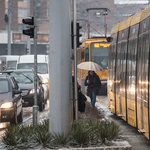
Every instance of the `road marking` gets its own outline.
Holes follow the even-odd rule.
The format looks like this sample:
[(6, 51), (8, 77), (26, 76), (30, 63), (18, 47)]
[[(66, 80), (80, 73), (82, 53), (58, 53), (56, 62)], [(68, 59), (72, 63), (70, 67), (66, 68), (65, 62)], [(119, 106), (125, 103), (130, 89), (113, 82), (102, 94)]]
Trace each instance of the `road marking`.
[(95, 99), (102, 103), (106, 106), (108, 107), (109, 106), (98, 98)]

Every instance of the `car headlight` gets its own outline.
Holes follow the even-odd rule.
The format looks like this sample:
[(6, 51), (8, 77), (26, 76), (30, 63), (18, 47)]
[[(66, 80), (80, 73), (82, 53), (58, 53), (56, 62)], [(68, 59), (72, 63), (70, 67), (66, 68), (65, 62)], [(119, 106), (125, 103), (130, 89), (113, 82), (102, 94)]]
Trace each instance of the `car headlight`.
[(50, 81), (46, 78), (45, 77), (42, 81), (43, 84), (48, 84), (49, 82)]
[[(30, 90), (29, 94), (34, 94), (34, 89), (33, 89), (31, 90)], [(37, 93), (39, 93), (39, 89), (37, 89)]]
[(1, 106), (1, 108), (10, 108), (14, 105), (13, 104), (12, 102), (5, 102), (7, 103), (3, 103)]

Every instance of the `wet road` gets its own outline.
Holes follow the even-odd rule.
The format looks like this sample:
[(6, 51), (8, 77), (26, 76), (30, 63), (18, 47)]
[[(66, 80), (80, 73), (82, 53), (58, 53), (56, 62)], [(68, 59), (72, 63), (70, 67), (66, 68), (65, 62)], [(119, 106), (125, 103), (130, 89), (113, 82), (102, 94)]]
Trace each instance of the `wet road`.
[[(23, 107), (23, 122), (20, 124), (31, 124), (32, 122), (33, 112), (33, 108), (31, 107)], [(43, 112), (39, 112), (39, 117), (43, 119), (42, 120), (46, 119), (48, 118), (48, 116), (49, 110), (48, 112), (49, 108), (49, 100), (48, 100), (46, 105), (45, 106), (45, 110)], [(1, 138), (4, 132), (4, 129), (11, 123), (8, 122), (6, 123), (0, 123), (0, 136)], [(41, 119), (39, 119), (40, 121), (41, 121)]]

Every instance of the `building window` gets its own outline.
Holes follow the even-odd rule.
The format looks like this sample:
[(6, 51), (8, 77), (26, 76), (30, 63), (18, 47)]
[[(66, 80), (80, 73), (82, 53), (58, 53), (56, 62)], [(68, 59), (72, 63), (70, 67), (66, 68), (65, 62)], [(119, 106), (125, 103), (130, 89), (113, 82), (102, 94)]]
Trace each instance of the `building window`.
[(22, 31), (25, 27), (27, 25), (22, 24), (18, 24), (18, 31)]
[(27, 8), (18, 8), (18, 16), (19, 18), (26, 17), (27, 17)]

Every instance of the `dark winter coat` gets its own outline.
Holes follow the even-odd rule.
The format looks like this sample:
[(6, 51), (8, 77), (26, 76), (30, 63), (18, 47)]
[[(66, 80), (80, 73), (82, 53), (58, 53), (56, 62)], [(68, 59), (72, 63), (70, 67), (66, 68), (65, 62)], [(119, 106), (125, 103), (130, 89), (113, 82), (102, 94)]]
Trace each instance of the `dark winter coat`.
[(86, 104), (85, 103), (87, 99), (84, 95), (83, 93), (82, 95), (82, 93), (79, 89), (78, 94), (78, 111), (83, 112), (85, 111), (85, 108)]
[[(90, 75), (88, 71), (88, 76), (86, 77), (84, 85), (87, 86), (88, 86), (87, 89), (87, 95), (90, 97), (92, 97), (92, 91), (94, 91), (95, 95), (98, 95), (99, 90), (101, 87), (101, 82), (99, 76), (94, 72), (93, 71), (93, 76)], [(87, 80), (89, 80), (89, 83), (87, 83)]]

